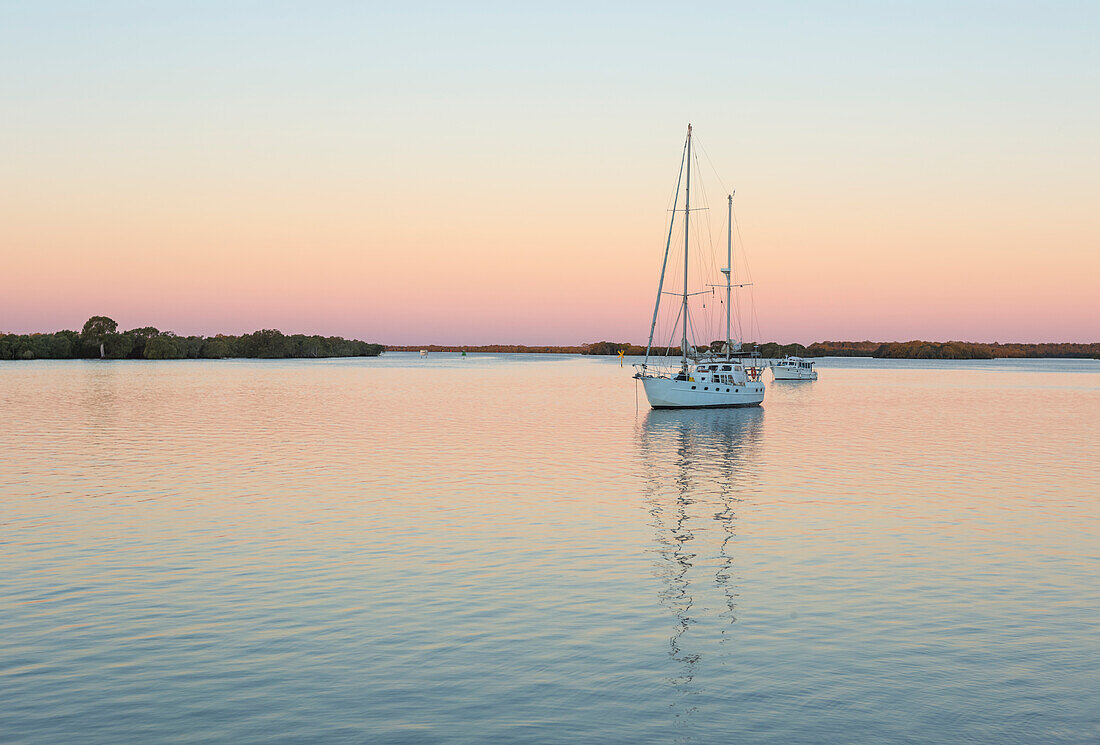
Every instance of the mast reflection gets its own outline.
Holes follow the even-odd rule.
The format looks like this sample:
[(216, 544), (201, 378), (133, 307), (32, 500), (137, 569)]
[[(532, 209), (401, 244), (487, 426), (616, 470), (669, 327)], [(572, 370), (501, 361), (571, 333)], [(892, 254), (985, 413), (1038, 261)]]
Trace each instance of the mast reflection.
[[(669, 655), (680, 667), (669, 683), (688, 696), (699, 692), (696, 675), (706, 647), (713, 642), (722, 643), (736, 617), (738, 591), (734, 557), (737, 505), (756, 483), (752, 457), (761, 437), (764, 410), (757, 408), (706, 410), (650, 410), (639, 423), (638, 439), (645, 484), (642, 495), (652, 519), (656, 549), (655, 574), (664, 580), (659, 599), (674, 615), (675, 627), (669, 641)], [(690, 705), (678, 715), (695, 710)]]

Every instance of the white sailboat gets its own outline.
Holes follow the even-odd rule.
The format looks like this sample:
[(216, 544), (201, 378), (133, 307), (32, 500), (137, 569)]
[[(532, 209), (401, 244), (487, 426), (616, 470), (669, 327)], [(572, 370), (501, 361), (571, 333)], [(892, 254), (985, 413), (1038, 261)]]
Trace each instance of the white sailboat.
[(680, 314), (682, 323), (681, 357), (679, 369), (663, 370), (650, 362), (675, 220), (677, 212), (676, 207), (680, 191), (678, 181), (645, 359), (638, 366), (634, 377), (642, 382), (649, 403), (654, 409), (742, 407), (761, 405), (765, 390), (757, 365), (746, 365), (745, 360), (751, 353), (741, 351), (741, 345), (732, 338), (731, 319), (732, 285), (732, 194), (728, 196), (727, 266), (721, 270), (725, 277), (726, 299), (726, 342), (719, 352), (699, 356), (688, 338), (689, 318), (689, 296), (697, 293), (689, 293), (689, 242), (692, 128), (689, 123), (680, 176), (686, 175), (684, 191), (684, 277)]

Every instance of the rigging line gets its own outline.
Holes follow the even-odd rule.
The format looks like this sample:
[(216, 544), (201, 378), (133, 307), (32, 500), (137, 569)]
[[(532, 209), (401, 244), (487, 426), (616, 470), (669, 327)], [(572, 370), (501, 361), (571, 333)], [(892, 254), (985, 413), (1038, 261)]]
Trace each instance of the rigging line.
[(748, 320), (746, 324), (745, 313), (740, 313), (738, 319), (739, 339), (743, 341), (752, 334), (751, 323), (751, 316)]
[[(688, 315), (689, 325), (695, 341), (691, 348), (695, 351), (698, 346), (702, 346), (699, 343), (699, 336), (696, 329), (694, 320), (690, 312)], [(709, 342), (706, 343), (709, 349)]]
[(750, 303), (747, 316), (748, 330), (750, 334), (754, 333), (756, 338), (760, 338), (759, 320), (757, 315), (754, 291), (750, 286), (749, 299)]
[[(726, 194), (732, 193), (720, 175), (704, 144), (696, 137), (697, 153), (701, 151), (713, 175)], [(735, 209), (733, 213), (737, 239), (740, 246), (748, 282), (752, 282), (751, 273), (748, 268), (747, 255), (744, 248), (744, 244), (736, 217)], [(741, 317), (741, 304), (737, 302), (736, 306), (738, 310), (739, 335), (743, 336), (743, 325)], [(731, 272), (732, 277), (733, 265), (736, 257), (731, 257), (731, 266), (727, 267)], [(755, 306), (752, 311), (755, 313)], [(711, 241), (713, 245), (713, 235)]]
[[(737, 339), (742, 342), (744, 341), (743, 325), (742, 318), (742, 303), (736, 302), (731, 310), (735, 310), (737, 311), (731, 314), (732, 319), (735, 323), (737, 334)], [(738, 288), (739, 290), (743, 288)]]
[[(706, 274), (703, 278), (714, 274), (716, 267), (714, 267), (714, 246), (713, 225), (709, 213), (706, 217), (707, 236), (709, 245), (706, 257), (707, 261)], [(709, 206), (709, 196), (707, 192), (704, 179), (699, 178), (699, 187), (704, 203)], [(698, 154), (695, 154), (695, 158), (697, 171), (701, 171), (699, 164)]]
[[(666, 357), (671, 358), (678, 358), (682, 351), (681, 343), (677, 343), (674, 347), (674, 341), (681, 331), (678, 327), (678, 323), (675, 323), (672, 328), (668, 344), (666, 348)], [(666, 364), (671, 368), (675, 367), (674, 363), (670, 362)], [(673, 354), (673, 350), (677, 350), (675, 354)]]
[(735, 233), (740, 244), (744, 267), (748, 282), (753, 282), (750, 268), (748, 263), (747, 254), (744, 244), (743, 238), (740, 229), (739, 219), (737, 217), (736, 208), (733, 211)]
[(754, 288), (751, 288), (752, 302), (752, 317), (756, 324), (757, 337), (763, 340), (762, 330), (760, 326), (759, 321), (757, 314), (755, 301), (754, 296)]
[[(671, 305), (663, 303), (658, 322), (658, 327), (654, 333), (654, 349), (660, 349), (660, 340), (667, 336), (671, 338), (674, 333), (679, 331), (675, 328), (679, 321), (681, 308), (680, 304)], [(673, 233), (673, 243), (675, 247), (670, 254), (668, 259), (670, 266), (675, 263), (682, 263), (683, 225), (682, 220), (675, 223), (675, 229)], [(669, 278), (665, 281), (671, 285), (679, 280)], [(674, 307), (675, 313), (670, 309)], [(675, 321), (670, 320), (675, 316)]]
[(672, 337), (675, 335), (678, 323), (680, 319), (682, 311), (682, 307), (680, 307), (672, 324), (671, 329), (669, 343), (667, 349), (670, 350), (672, 349)]
[(740, 250), (744, 272), (749, 283), (750, 295), (750, 306), (749, 333), (752, 334), (754, 325), (759, 344), (763, 342), (762, 330), (760, 326), (757, 308), (755, 301), (755, 289), (748, 257), (740, 227), (740, 221), (737, 216), (736, 207), (733, 211), (735, 233)]
[(721, 187), (722, 187), (723, 193), (729, 194), (731, 192), (726, 186), (709, 156), (709, 154), (705, 148), (699, 142), (696, 136), (696, 145), (699, 150), (701, 150), (709, 165), (713, 174)]
[[(749, 328), (750, 334), (755, 329), (758, 338), (763, 342), (762, 328), (759, 321), (758, 307), (755, 301), (755, 285), (750, 283), (749, 288), (750, 303), (749, 314)], [(747, 255), (744, 258), (746, 275), (747, 274), (751, 280), (751, 271), (748, 266)]]
[[(647, 364), (652, 345), (653, 337), (657, 321), (664, 281), (675, 218), (674, 211), (669, 224), (668, 238), (666, 245), (659, 283), (647, 346), (647, 350), (643, 365)], [(683, 174), (684, 164), (687, 154), (688, 145), (690, 141), (690, 126), (688, 136), (685, 142), (673, 205), (675, 206), (679, 194), (680, 180)]]
[[(696, 280), (703, 285), (707, 284), (708, 279), (717, 275), (717, 268), (715, 264), (715, 247), (712, 222), (709, 207), (709, 196), (705, 180), (701, 176), (696, 183), (700, 201), (706, 206), (707, 214), (705, 215), (707, 234), (705, 239), (701, 230), (696, 230), (693, 236), (693, 247), (698, 258), (694, 265)], [(713, 337), (713, 314), (704, 313), (699, 322), (704, 333)], [(693, 153), (693, 162), (697, 172), (702, 173), (701, 164), (697, 153)]]

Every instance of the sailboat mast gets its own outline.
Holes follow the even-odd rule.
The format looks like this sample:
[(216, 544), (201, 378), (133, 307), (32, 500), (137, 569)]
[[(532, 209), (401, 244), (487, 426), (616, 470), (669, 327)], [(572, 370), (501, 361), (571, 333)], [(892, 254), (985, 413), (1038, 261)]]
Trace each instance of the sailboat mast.
[(682, 304), (683, 329), (681, 349), (682, 353), (682, 372), (686, 375), (688, 368), (688, 359), (687, 355), (688, 345), (688, 264), (690, 209), (690, 184), (691, 162), (691, 136), (692, 128), (689, 122), (687, 138), (687, 162), (685, 196), (684, 243), (684, 278)]
[(732, 202), (733, 196), (731, 192), (728, 198), (727, 254), (726, 274), (727, 296), (726, 304), (727, 326), (727, 332), (726, 349), (727, 359), (729, 359), (732, 351), (731, 314), (732, 244)]

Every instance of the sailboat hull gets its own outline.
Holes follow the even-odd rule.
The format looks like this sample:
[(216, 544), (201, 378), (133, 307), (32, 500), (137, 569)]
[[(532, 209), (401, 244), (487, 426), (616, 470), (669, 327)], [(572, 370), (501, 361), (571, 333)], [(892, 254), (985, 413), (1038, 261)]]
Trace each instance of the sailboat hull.
[(762, 403), (764, 396), (764, 383), (751, 381), (742, 385), (727, 385), (688, 380), (676, 380), (660, 377), (641, 377), (649, 404), (656, 409), (681, 408), (728, 408), (757, 406)]

